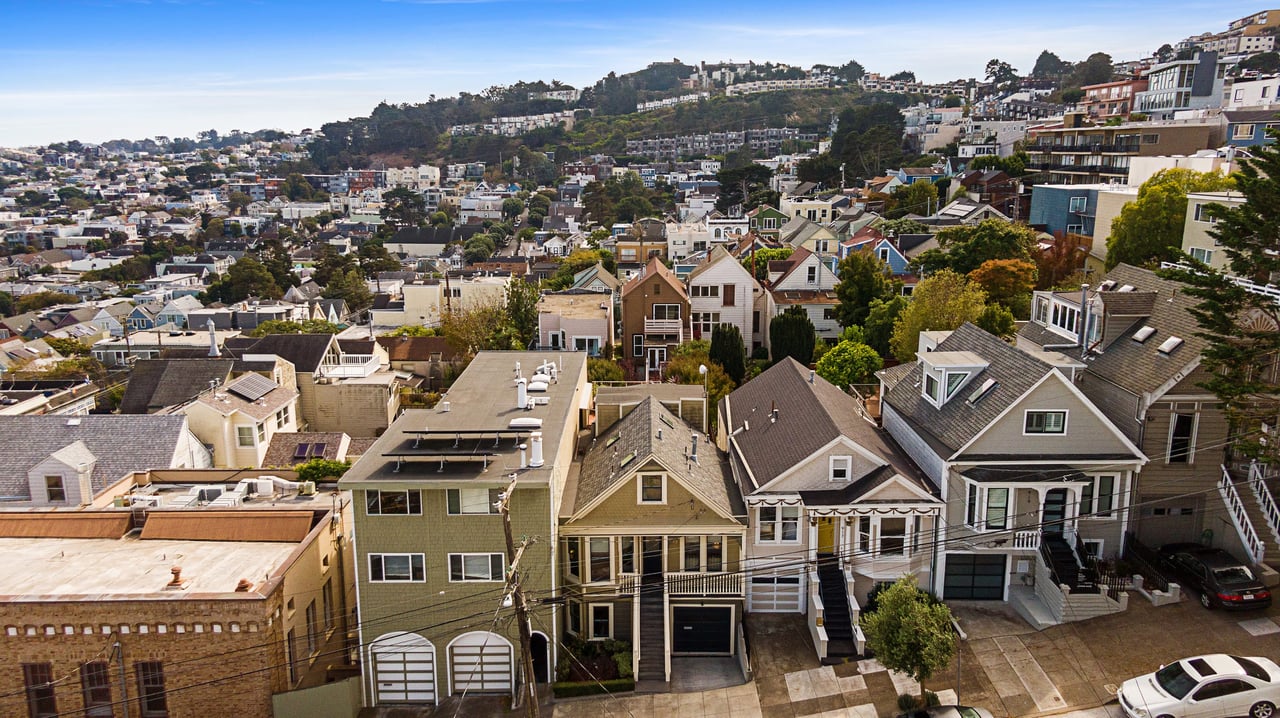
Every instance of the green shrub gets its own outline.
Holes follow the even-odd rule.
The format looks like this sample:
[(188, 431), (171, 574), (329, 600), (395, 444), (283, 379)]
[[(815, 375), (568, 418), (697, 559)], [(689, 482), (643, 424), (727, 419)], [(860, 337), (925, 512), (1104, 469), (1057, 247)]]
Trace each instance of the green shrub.
[(633, 679), (633, 674), (632, 666), (633, 660), (633, 654), (629, 651), (613, 654), (613, 658), (617, 666), (619, 679)]
[(634, 691), (635, 687), (635, 681), (629, 678), (621, 678), (602, 681), (564, 682), (557, 682), (552, 685), (553, 694), (557, 698), (566, 698), (620, 693)]

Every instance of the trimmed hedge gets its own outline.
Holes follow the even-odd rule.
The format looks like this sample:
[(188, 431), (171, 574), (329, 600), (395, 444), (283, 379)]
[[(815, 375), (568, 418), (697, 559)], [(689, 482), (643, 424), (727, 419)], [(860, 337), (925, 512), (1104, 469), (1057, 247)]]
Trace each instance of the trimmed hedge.
[(635, 680), (628, 678), (620, 678), (601, 681), (565, 682), (557, 682), (552, 685), (553, 693), (556, 698), (566, 698), (626, 692), (635, 691)]

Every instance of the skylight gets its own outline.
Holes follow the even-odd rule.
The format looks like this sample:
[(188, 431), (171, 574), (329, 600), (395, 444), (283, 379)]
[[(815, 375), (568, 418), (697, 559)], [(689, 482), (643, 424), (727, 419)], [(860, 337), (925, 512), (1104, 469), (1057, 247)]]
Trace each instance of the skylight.
[(1156, 327), (1144, 326), (1135, 332), (1132, 338), (1136, 343), (1143, 343), (1153, 335), (1156, 331)]
[(1100, 283), (1099, 288), (1100, 291), (1108, 291), (1112, 289), (1116, 285), (1116, 281), (1108, 279)]
[(1175, 336), (1171, 336), (1158, 347), (1158, 351), (1163, 354), (1168, 355), (1178, 348), (1184, 341), (1180, 338)]
[(993, 378), (988, 378), (968, 397), (967, 402), (972, 405), (977, 403), (998, 386), (998, 382)]
[(620, 468), (626, 466), (630, 463), (635, 460), (637, 454), (633, 451), (624, 457), (621, 461), (619, 465)]
[(1136, 289), (1132, 285), (1125, 284), (1115, 291), (1119, 292), (1132, 292)]

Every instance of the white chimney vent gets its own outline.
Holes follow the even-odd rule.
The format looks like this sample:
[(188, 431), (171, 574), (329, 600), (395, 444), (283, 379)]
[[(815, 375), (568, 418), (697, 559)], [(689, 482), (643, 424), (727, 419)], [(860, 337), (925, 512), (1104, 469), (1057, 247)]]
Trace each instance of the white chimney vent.
[(527, 409), (528, 401), (526, 381), (524, 378), (517, 378), (516, 383), (517, 392), (516, 407), (518, 409)]
[(530, 437), (531, 455), (529, 463), (529, 468), (538, 468), (544, 465), (542, 432), (538, 431), (532, 433)]

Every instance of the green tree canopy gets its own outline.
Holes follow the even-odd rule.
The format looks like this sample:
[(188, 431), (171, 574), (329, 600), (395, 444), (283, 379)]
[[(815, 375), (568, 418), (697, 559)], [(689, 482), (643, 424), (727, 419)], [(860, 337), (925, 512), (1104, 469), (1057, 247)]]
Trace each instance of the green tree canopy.
[(770, 320), (770, 338), (772, 358), (775, 363), (785, 357), (790, 356), (806, 367), (812, 362), (815, 337), (814, 326), (803, 306), (792, 306)]
[(212, 300), (233, 303), (252, 297), (271, 299), (278, 299), (283, 295), (283, 291), (276, 283), (270, 271), (257, 260), (250, 256), (245, 256), (231, 265), (226, 274), (213, 282), (206, 293)]
[(737, 326), (729, 323), (720, 323), (713, 328), (708, 354), (710, 359), (723, 367), (725, 371), (735, 384), (741, 384), (745, 378), (746, 370), (746, 354), (743, 338)]
[(363, 277), (358, 270), (352, 269), (343, 274), (336, 274), (332, 276), (322, 292), (322, 296), (327, 299), (341, 299), (345, 301), (348, 309), (354, 312), (362, 311), (372, 305), (373, 299), (372, 293), (368, 288)]
[(821, 356), (816, 365), (816, 372), (835, 386), (846, 391), (851, 384), (864, 384), (873, 383), (874, 373), (883, 367), (883, 360), (875, 350), (865, 344), (848, 341), (842, 341)]
[(961, 274), (972, 272), (989, 259), (1017, 259), (1031, 261), (1036, 243), (1036, 233), (1030, 227), (997, 219), (987, 219), (975, 225), (960, 225), (941, 229), (935, 234), (940, 248), (927, 251), (919, 255), (914, 262), (922, 272), (931, 273), (943, 269), (949, 269)]
[(734, 205), (742, 205), (744, 212), (755, 207), (747, 207), (749, 198), (755, 193), (761, 190), (767, 190), (769, 181), (773, 174), (772, 170), (762, 165), (751, 163), (736, 169), (722, 169), (716, 174), (719, 185), (719, 194), (716, 204), (716, 210), (727, 214)]
[(380, 213), (382, 217), (387, 223), (396, 227), (416, 227), (422, 225), (426, 218), (426, 207), (423, 195), (405, 187), (397, 187), (382, 194), (382, 198), (384, 205)]
[(887, 299), (898, 293), (899, 285), (893, 278), (888, 266), (868, 248), (860, 251), (852, 252), (841, 260), (839, 267), (839, 281), (834, 288), (839, 302), (835, 310), (837, 319), (843, 327), (860, 326), (865, 322), (872, 302), (877, 299)]
[(866, 635), (866, 645), (884, 667), (907, 674), (921, 684), (920, 705), (925, 705), (923, 682), (949, 665), (958, 647), (949, 609), (919, 589), (913, 575), (906, 575), (878, 595), (876, 611), (861, 616), (861, 625)]
[[(714, 429), (716, 414), (714, 407), (718, 406), (720, 399), (732, 392), (736, 385), (720, 365), (710, 359), (707, 353), (693, 351), (674, 355), (666, 366), (666, 379), (685, 385), (700, 385), (704, 384), (707, 388), (709, 431)], [(700, 371), (701, 366), (707, 366), (705, 380)]]
[(625, 373), (622, 367), (614, 361), (600, 358), (588, 358), (587, 372), (589, 381), (593, 383), (606, 382), (621, 382), (625, 380)]
[(764, 281), (768, 276), (768, 263), (772, 261), (783, 260), (790, 257), (795, 249), (788, 247), (781, 247), (777, 248), (766, 248), (757, 250), (753, 252), (748, 252), (741, 257), (740, 262), (747, 271), (753, 273), (757, 281)]
[(15, 301), (14, 313), (21, 314), (42, 309), (61, 304), (77, 304), (81, 300), (77, 297), (66, 293), (50, 291), (42, 291), (21, 296)]
[(1036, 285), (1038, 277), (1038, 271), (1035, 263), (1021, 259), (992, 259), (985, 262), (968, 274), (969, 279), (983, 289), (988, 299), (1010, 308), (1028, 303), (1030, 294)]
[(1065, 73), (1070, 67), (1070, 63), (1064, 61), (1056, 54), (1046, 49), (1041, 52), (1036, 61), (1031, 73), (1033, 77), (1042, 78), (1047, 78), (1056, 77)]
[(336, 334), (341, 331), (341, 327), (322, 320), (309, 319), (299, 322), (284, 320), (271, 320), (263, 322), (253, 329), (244, 333), (249, 336), (258, 337), (277, 334)]
[(985, 294), (980, 287), (967, 281), (964, 276), (950, 270), (942, 270), (924, 279), (916, 286), (909, 303), (897, 318), (891, 339), (891, 350), (897, 359), (904, 362), (915, 360), (918, 344), (918, 336), (921, 331), (954, 330), (966, 322), (975, 322), (985, 307)]
[(898, 317), (909, 303), (908, 298), (900, 295), (887, 299), (877, 299), (870, 302), (868, 315), (862, 328), (865, 343), (873, 348), (883, 357), (891, 356), (891, 340), (893, 329)]
[(1113, 222), (1107, 242), (1106, 269), (1110, 269), (1121, 263), (1142, 266), (1171, 260), (1179, 253), (1184, 228), (1188, 193), (1225, 190), (1234, 187), (1234, 180), (1216, 171), (1207, 173), (1181, 168), (1175, 168), (1158, 171), (1140, 187), (1136, 199), (1126, 204)]
[(526, 348), (531, 347), (538, 334), (538, 303), (541, 295), (536, 285), (517, 278), (508, 283), (505, 298), (505, 307), (507, 318), (516, 333), (521, 347)]
[[(1235, 281), (1235, 276), (1266, 285), (1280, 270), (1280, 255), (1274, 253), (1280, 242), (1280, 146), (1273, 144), (1252, 148), (1254, 158), (1244, 160), (1236, 174), (1237, 188), (1246, 201), (1238, 206), (1209, 205), (1206, 211), (1216, 220), (1210, 232), (1227, 258), (1226, 272), (1199, 265), (1195, 270), (1164, 273), (1187, 284), (1186, 293), (1199, 300), (1192, 313), (1207, 343), (1200, 355), (1208, 376), (1201, 385), (1218, 396), (1231, 428), (1233, 453), (1257, 459), (1273, 466), (1280, 462), (1280, 442), (1276, 435), (1276, 417), (1280, 412), (1280, 385), (1272, 368), (1280, 352), (1280, 307), (1271, 296), (1250, 292)], [(1268, 130), (1274, 140), (1278, 132)]]

